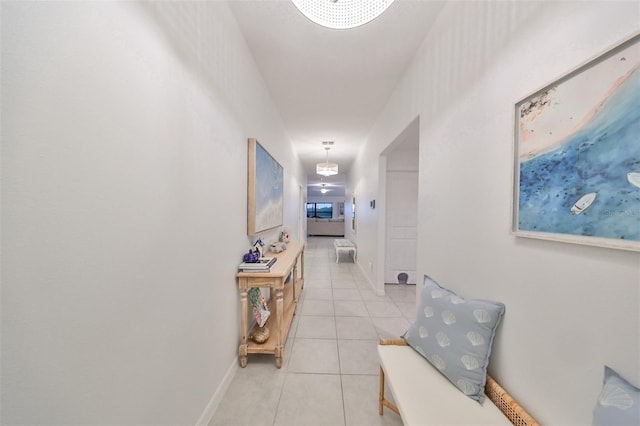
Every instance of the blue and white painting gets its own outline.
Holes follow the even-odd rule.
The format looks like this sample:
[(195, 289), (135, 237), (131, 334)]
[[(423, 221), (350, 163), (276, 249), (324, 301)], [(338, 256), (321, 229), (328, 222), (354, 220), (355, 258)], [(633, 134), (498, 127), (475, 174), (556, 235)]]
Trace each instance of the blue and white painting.
[(255, 233), (283, 225), (283, 169), (281, 165), (271, 157), (267, 151), (256, 141), (255, 159)]
[[(570, 75), (519, 103), (516, 108), (517, 120), (516, 139), (517, 151), (516, 202), (517, 214), (514, 224), (518, 231), (546, 234), (574, 236), (579, 238), (570, 241), (640, 250), (640, 49), (639, 36), (619, 48)], [(593, 238), (613, 241), (610, 245)]]

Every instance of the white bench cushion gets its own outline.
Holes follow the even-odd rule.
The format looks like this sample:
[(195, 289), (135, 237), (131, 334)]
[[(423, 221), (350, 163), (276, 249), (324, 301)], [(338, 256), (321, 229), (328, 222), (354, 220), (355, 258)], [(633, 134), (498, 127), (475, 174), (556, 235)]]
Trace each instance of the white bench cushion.
[(385, 373), (385, 382), (388, 386), (399, 410), (404, 426), (414, 425), (418, 426), (437, 425), (512, 425), (499, 409), (487, 398), (482, 405), (465, 395), (412, 348), (408, 346), (384, 345), (379, 345), (378, 350), (381, 366)]
[(348, 239), (335, 239), (334, 242), (334, 246), (336, 247), (355, 248), (355, 246), (353, 242), (352, 242)]

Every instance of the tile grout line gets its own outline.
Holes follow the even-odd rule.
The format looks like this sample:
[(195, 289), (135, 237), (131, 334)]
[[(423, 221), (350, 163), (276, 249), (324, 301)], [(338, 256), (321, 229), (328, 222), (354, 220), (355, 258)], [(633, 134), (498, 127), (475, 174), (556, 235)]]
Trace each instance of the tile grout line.
[[(342, 366), (340, 354), (340, 349), (338, 335), (338, 326), (337, 317), (335, 311), (335, 303), (334, 305), (334, 310), (333, 314), (336, 339), (336, 345), (338, 360), (338, 364), (340, 384), (342, 405), (342, 411), (343, 423), (345, 426), (347, 425), (346, 418), (346, 406), (344, 386), (343, 379), (342, 370)], [(331, 281), (332, 302), (336, 301), (335, 300), (333, 294), (333, 278), (332, 276)]]

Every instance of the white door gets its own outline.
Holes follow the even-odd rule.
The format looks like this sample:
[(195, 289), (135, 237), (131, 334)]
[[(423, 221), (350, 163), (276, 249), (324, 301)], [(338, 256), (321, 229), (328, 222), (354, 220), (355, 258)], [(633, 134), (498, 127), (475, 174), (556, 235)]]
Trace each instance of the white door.
[(398, 275), (403, 272), (409, 274), (408, 283), (416, 284), (417, 250), (417, 216), (418, 182), (418, 171), (388, 171), (387, 176), (386, 215), (386, 250), (385, 283), (398, 283)]

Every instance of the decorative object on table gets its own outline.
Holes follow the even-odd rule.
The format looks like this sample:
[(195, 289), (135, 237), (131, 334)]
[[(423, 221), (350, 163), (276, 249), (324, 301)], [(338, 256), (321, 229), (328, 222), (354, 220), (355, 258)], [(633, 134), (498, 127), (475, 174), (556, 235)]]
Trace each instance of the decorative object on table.
[(254, 317), (258, 326), (259, 327), (263, 327), (267, 321), (270, 315), (270, 312), (266, 301), (259, 288), (253, 287), (248, 290), (248, 294), (249, 300), (253, 307)]
[(258, 251), (261, 258), (262, 257), (264, 256), (264, 243), (261, 238), (258, 238), (254, 244), (253, 249)]
[(285, 242), (272, 242), (270, 245), (270, 251), (275, 253), (279, 253), (287, 249), (286, 244)]
[(640, 188), (635, 177), (640, 173), (640, 144), (637, 139), (640, 132), (640, 35), (636, 35), (515, 104), (515, 143), (512, 232), (517, 236), (640, 251)]
[(270, 272), (271, 267), (278, 259), (274, 257), (265, 257), (261, 258), (254, 262), (244, 262), (240, 264), (238, 268), (240, 272)]
[(257, 324), (252, 330), (249, 336), (250, 339), (259, 344), (265, 343), (269, 339), (270, 335), (270, 331), (267, 326), (259, 327)]
[(260, 259), (260, 253), (259, 251), (252, 248), (248, 251), (250, 252), (244, 254), (243, 258), (243, 262), (246, 263), (255, 263), (259, 261)]
[(284, 204), (283, 179), (283, 167), (252, 137), (248, 142), (248, 235), (255, 235), (260, 232), (283, 225), (283, 208)]
[(279, 237), (279, 241), (281, 242), (288, 243), (289, 241), (289, 235), (287, 232), (283, 231), (282, 230)]

